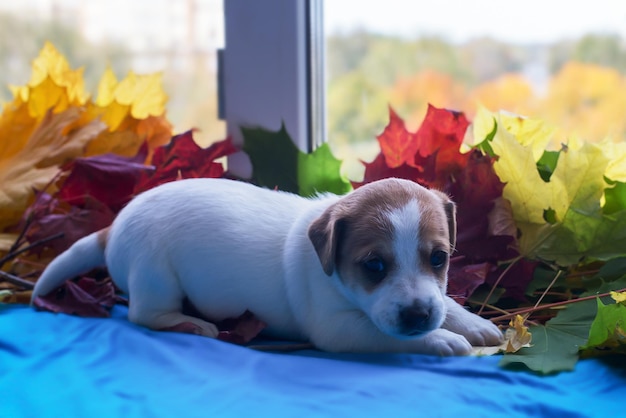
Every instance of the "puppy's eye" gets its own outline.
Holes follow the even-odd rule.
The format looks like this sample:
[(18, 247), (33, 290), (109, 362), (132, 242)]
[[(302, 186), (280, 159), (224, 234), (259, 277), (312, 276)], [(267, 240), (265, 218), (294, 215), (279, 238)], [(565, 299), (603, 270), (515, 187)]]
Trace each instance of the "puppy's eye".
[(440, 250), (434, 250), (431, 254), (430, 259), (430, 263), (433, 268), (438, 269), (442, 267), (446, 264), (448, 258), (448, 254), (444, 251)]
[(363, 267), (367, 270), (371, 272), (374, 272), (379, 273), (384, 271), (385, 269), (385, 264), (380, 258), (376, 257), (367, 260), (363, 262)]
[(387, 266), (385, 262), (381, 258), (377, 257), (372, 257), (362, 262), (361, 265), (365, 272), (371, 279), (376, 281), (380, 281), (386, 277), (387, 273)]

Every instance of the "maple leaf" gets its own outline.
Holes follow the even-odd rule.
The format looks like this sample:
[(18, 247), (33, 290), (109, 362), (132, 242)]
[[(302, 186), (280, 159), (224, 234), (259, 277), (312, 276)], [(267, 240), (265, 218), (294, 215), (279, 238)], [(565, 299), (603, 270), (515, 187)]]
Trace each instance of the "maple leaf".
[(626, 210), (608, 216), (602, 212), (601, 199), (606, 185), (605, 174), (610, 158), (599, 146), (587, 142), (578, 149), (566, 147), (560, 152), (554, 169), (547, 181), (542, 178), (537, 168), (537, 161), (533, 146), (537, 143), (544, 144), (546, 139), (532, 131), (523, 131), (518, 135), (506, 129), (499, 115), (494, 115), (496, 130), (488, 145), (498, 157), (494, 167), (500, 179), (506, 184), (502, 195), (511, 202), (514, 219), (521, 233), (519, 240), (519, 251), (523, 256), (554, 261), (563, 266), (577, 263), (582, 257), (589, 256), (606, 259), (624, 252), (626, 248), (626, 235), (623, 231), (626, 224)]
[(422, 173), (420, 169), (407, 164), (403, 164), (397, 167), (392, 168), (387, 165), (385, 155), (381, 152), (371, 163), (362, 162), (365, 167), (363, 182), (352, 182), (353, 187), (357, 188), (365, 184), (378, 180), (392, 177), (405, 179), (417, 182), (421, 177)]
[(225, 172), (223, 165), (215, 160), (229, 155), (238, 151), (230, 138), (215, 143), (203, 150), (193, 139), (193, 131), (189, 131), (173, 137), (170, 143), (160, 147), (155, 150), (152, 160), (155, 170), (149, 173), (144, 172), (138, 184), (135, 188), (136, 192), (141, 192), (168, 182), (183, 178), (213, 178), (222, 177)]
[(321, 192), (330, 192), (342, 195), (351, 189), (350, 183), (340, 174), (341, 162), (333, 156), (328, 144), (324, 144), (308, 155), (302, 152), (294, 145), (283, 124), (280, 130), (275, 132), (263, 129), (242, 128), (244, 139), (243, 150), (249, 155), (253, 168), (252, 181), (258, 185), (282, 190), (306, 196)]
[(39, 55), (33, 62), (31, 78), (27, 85), (22, 87), (11, 87), (17, 103), (24, 103), (28, 109), (30, 116), (36, 119), (42, 119), (51, 109), (58, 113), (71, 107), (83, 106), (86, 102), (88, 97), (84, 87), (84, 83), (82, 75), (84, 69), (72, 70), (64, 56), (49, 42), (45, 43)]
[(529, 328), (532, 335), (533, 346), (520, 349), (517, 353), (504, 355), (499, 363), (503, 366), (525, 365), (530, 370), (544, 374), (548, 374), (564, 370), (572, 370), (579, 358), (578, 354), (580, 347), (584, 346), (587, 341), (590, 327), (596, 313), (594, 307), (596, 303), (592, 300), (573, 304), (564, 309), (554, 318), (548, 321), (545, 325), (533, 326)]
[(107, 125), (109, 129), (90, 142), (85, 152), (88, 156), (111, 152), (125, 156), (133, 156), (144, 143), (148, 143), (148, 159), (157, 147), (167, 144), (170, 140), (172, 127), (165, 117), (165, 105), (167, 98), (161, 87), (161, 75), (158, 73), (150, 75), (137, 75), (130, 71), (123, 80), (119, 82), (112, 70), (108, 68), (103, 75), (98, 86), (98, 95), (94, 103), (89, 106), (88, 111), (91, 118), (99, 118)]
[(414, 139), (414, 135), (407, 131), (404, 122), (390, 106), (389, 108), (389, 123), (381, 134), (377, 138), (381, 148), (381, 152), (384, 157), (387, 167), (394, 169), (404, 165), (413, 165), (420, 143)]
[(593, 350), (620, 349), (626, 354), (626, 304), (622, 303), (626, 300), (626, 293), (611, 292), (611, 296), (617, 303), (606, 305), (602, 302), (600, 298), (597, 299), (597, 314), (590, 328), (587, 344), (582, 348), (585, 350)]

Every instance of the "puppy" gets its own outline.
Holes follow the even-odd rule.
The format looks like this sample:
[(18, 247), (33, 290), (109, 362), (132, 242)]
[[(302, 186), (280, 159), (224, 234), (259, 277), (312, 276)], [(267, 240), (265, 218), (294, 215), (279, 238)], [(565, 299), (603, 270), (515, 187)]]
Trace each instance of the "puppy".
[(344, 196), (324, 195), (309, 199), (283, 192), (259, 188), (246, 183), (222, 179), (191, 179), (168, 183), (139, 195), (122, 210), (111, 227), (85, 237), (51, 262), (35, 286), (32, 297), (48, 294), (66, 280), (97, 266), (106, 266), (116, 285), (130, 296), (129, 320), (152, 329), (163, 329), (190, 322), (199, 334), (214, 338), (219, 333), (214, 323), (182, 314), (182, 305), (185, 298), (206, 318), (216, 321), (238, 316), (248, 309), (268, 325), (264, 333), (278, 338), (309, 341), (320, 349), (335, 352), (400, 352), (451, 355), (469, 355), (472, 345), (496, 345), (503, 335), (494, 324), (465, 310), (446, 295), (448, 265), (455, 241), (455, 206), (444, 194), (426, 189), (413, 182), (397, 179), (388, 179), (365, 185)]

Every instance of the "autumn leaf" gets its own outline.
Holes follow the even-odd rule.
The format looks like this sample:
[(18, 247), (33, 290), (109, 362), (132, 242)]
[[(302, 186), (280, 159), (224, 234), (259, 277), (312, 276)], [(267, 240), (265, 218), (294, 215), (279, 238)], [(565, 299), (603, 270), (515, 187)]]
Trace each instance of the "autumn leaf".
[(135, 156), (143, 143), (148, 143), (149, 149), (146, 158), (150, 158), (153, 149), (169, 141), (171, 137), (171, 127), (165, 118), (164, 106), (166, 97), (161, 88), (160, 74), (141, 76), (131, 73), (118, 84), (111, 72), (106, 72), (100, 84), (99, 93), (102, 97), (95, 103), (91, 102), (84, 88), (82, 69), (72, 70), (67, 61), (50, 43), (46, 43), (33, 64), (32, 77), (26, 86), (12, 88), (15, 100), (4, 106), (0, 119), (0, 232), (18, 222), (27, 205), (33, 200), (35, 189), (39, 190), (46, 186), (59, 171), (59, 166), (79, 156), (104, 154), (114, 151), (126, 156)]
[(221, 162), (215, 161), (238, 151), (229, 138), (215, 143), (203, 150), (193, 139), (193, 131), (189, 131), (173, 137), (170, 143), (156, 149), (152, 161), (155, 168), (153, 172), (144, 172), (139, 182), (135, 188), (136, 193), (150, 189), (164, 183), (180, 179), (191, 178), (213, 178), (222, 177), (225, 171)]
[[(65, 130), (81, 116), (81, 108), (70, 108), (60, 113), (48, 112), (37, 126), (25, 143), (19, 145), (17, 152), (12, 152), (15, 148), (4, 155), (0, 154), (0, 219), (0, 230), (18, 222), (22, 213), (33, 197), (33, 190), (43, 188), (58, 173), (60, 164), (81, 154), (85, 145), (106, 127), (100, 122), (95, 121), (69, 132)], [(0, 137), (5, 137), (1, 131)], [(10, 141), (11, 137), (4, 140)]]
[(81, 207), (63, 205), (55, 198), (50, 197), (46, 200), (38, 199), (31, 208), (32, 212), (27, 214), (24, 218), (28, 218), (29, 223), (25, 236), (31, 243), (51, 237), (58, 233), (63, 231), (63, 236), (49, 242), (44, 246), (34, 248), (30, 254), (39, 254), (46, 248), (52, 249), (55, 254), (59, 254), (67, 249), (79, 239), (89, 234), (109, 226), (115, 217), (115, 213), (106, 205), (96, 200), (89, 198), (84, 199)]
[(620, 302), (606, 305), (598, 298), (597, 301), (597, 314), (590, 328), (587, 344), (582, 348), (585, 350), (594, 350), (621, 349), (622, 352), (626, 353), (626, 305), (622, 302), (626, 300), (626, 293), (611, 292), (611, 295), (615, 301)]
[(76, 282), (69, 280), (65, 282), (63, 286), (46, 295), (35, 298), (34, 305), (39, 309), (59, 313), (71, 314), (86, 317), (110, 317), (109, 309), (116, 303), (115, 289), (112, 281), (108, 279), (101, 281), (86, 277), (82, 277)]
[(622, 232), (626, 222), (626, 211), (607, 216), (602, 212), (601, 201), (606, 186), (605, 173), (611, 158), (597, 145), (586, 143), (577, 149), (566, 147), (560, 152), (554, 169), (547, 182), (541, 175), (537, 167), (536, 143), (545, 146), (547, 131), (534, 129), (526, 130), (518, 128), (509, 131), (500, 115), (495, 115), (496, 131), (488, 145), (498, 157), (494, 167), (499, 178), (506, 184), (502, 195), (511, 203), (515, 222), (520, 231), (519, 252), (526, 257), (554, 261), (564, 266), (576, 263), (586, 256), (608, 259), (623, 252), (626, 247), (626, 235)]
[(154, 172), (154, 168), (143, 164), (147, 150), (140, 150), (136, 156), (128, 158), (113, 154), (107, 154), (83, 158), (77, 158), (63, 168), (70, 173), (64, 180), (58, 191), (58, 198), (74, 206), (83, 207), (88, 199), (94, 199), (109, 207), (115, 214), (132, 199), (138, 183), (143, 174)]
[(265, 323), (257, 318), (252, 312), (247, 311), (238, 317), (225, 320), (218, 323), (217, 326), (220, 331), (217, 337), (220, 340), (236, 344), (243, 345), (247, 344), (253, 339), (258, 336), (261, 331), (267, 327)]
[(393, 170), (405, 164), (410, 166), (414, 164), (415, 159), (420, 143), (414, 139), (414, 135), (408, 132), (402, 120), (390, 106), (389, 111), (389, 122), (382, 133), (377, 138), (381, 148), (381, 152), (384, 157), (386, 165)]
[(521, 349), (531, 347), (532, 336), (525, 324), (524, 318), (520, 315), (516, 315), (509, 323), (509, 327), (505, 332), (503, 343), (498, 346), (484, 347), (474, 347), (473, 352), (474, 355), (483, 356), (493, 355), (499, 353), (505, 353), (510, 354), (515, 353)]
[(137, 75), (130, 71), (125, 78), (119, 82), (112, 70), (108, 68), (103, 75), (98, 86), (98, 95), (94, 103), (89, 106), (88, 112), (92, 118), (99, 118), (108, 126), (108, 130), (102, 133), (89, 144), (86, 151), (86, 156), (95, 155), (111, 152), (124, 156), (134, 156), (143, 143), (148, 143), (148, 160), (156, 148), (168, 143), (172, 135), (172, 127), (165, 117), (165, 105), (167, 98), (161, 87), (161, 75), (157, 73), (149, 75)]
[(253, 168), (252, 181), (258, 185), (273, 189), (277, 188), (281, 190), (303, 195), (309, 196), (319, 192), (330, 192), (342, 195), (351, 189), (350, 183), (340, 174), (341, 162), (332, 155), (328, 144), (324, 144), (309, 154), (301, 152), (294, 144), (283, 125), (280, 130), (275, 132), (262, 129), (242, 128), (244, 139), (243, 150), (249, 155)]

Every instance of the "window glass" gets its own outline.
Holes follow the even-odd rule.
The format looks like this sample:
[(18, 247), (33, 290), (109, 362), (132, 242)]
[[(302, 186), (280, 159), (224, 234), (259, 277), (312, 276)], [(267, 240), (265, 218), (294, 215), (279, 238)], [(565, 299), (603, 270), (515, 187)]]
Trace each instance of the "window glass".
[(200, 129), (193, 136), (203, 145), (225, 137), (225, 124), (217, 118), (216, 50), (224, 44), (223, 15), (223, 0), (152, 0), (148, 1), (114, 0), (0, 0), (0, 102), (11, 100), (11, 94), (6, 85), (23, 85), (29, 80), (31, 62), (48, 39), (67, 58), (73, 68), (84, 67), (84, 76), (87, 90), (95, 95), (97, 83), (108, 64), (120, 80), (130, 70), (139, 73), (162, 72), (164, 88), (169, 98), (167, 107), (168, 117), (177, 133), (193, 128)]
[(355, 160), (372, 158), (377, 152), (375, 136), (381, 133), (388, 120), (389, 104), (406, 122), (409, 130), (415, 131), (423, 118), (428, 104), (464, 111), (471, 120), (479, 104), (493, 111), (501, 109), (531, 117), (541, 118), (558, 128), (564, 143), (572, 135), (597, 142), (608, 136), (622, 141), (626, 134), (626, 119), (623, 115), (626, 104), (626, 6), (622, 1), (599, 0), (592, 2), (552, 2), (541, 0), (529, 0), (519, 3), (490, 0), (441, 0), (433, 3), (408, 0), (344, 0), (325, 2), (325, 23), (327, 40), (328, 136), (334, 151), (342, 158), (352, 160), (349, 176), (358, 178), (362, 166)]

